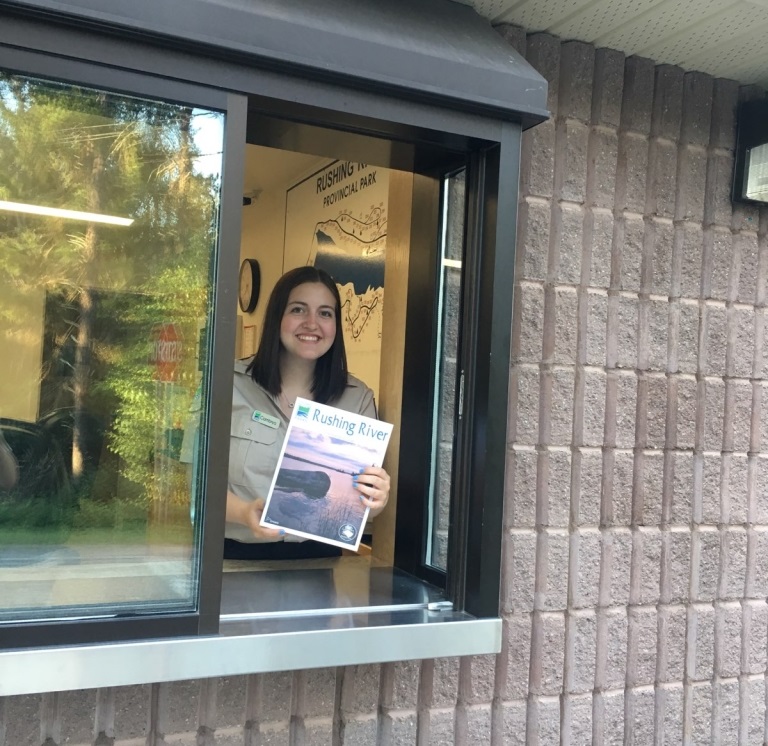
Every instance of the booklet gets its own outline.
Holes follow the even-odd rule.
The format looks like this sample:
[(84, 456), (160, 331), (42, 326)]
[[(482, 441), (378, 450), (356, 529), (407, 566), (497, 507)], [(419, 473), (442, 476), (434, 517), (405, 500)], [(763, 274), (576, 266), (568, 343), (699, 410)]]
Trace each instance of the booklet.
[(283, 528), (287, 533), (357, 551), (370, 509), (360, 501), (360, 493), (353, 487), (353, 477), (367, 466), (381, 466), (392, 430), (391, 424), (297, 397), (260, 524), (272, 528)]

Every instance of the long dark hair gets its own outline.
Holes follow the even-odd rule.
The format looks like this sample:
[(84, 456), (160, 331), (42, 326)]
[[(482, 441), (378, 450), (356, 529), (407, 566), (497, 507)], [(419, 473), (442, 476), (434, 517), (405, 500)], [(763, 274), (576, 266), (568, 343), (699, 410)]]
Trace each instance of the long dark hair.
[(307, 283), (321, 283), (332, 293), (336, 304), (336, 336), (330, 349), (316, 361), (312, 389), (313, 398), (320, 403), (329, 403), (341, 396), (348, 383), (348, 369), (341, 322), (341, 300), (335, 281), (326, 271), (310, 266), (304, 266), (286, 272), (278, 281), (270, 294), (264, 318), (262, 335), (258, 350), (247, 369), (254, 381), (274, 396), (278, 396), (282, 388), (279, 362), (282, 345), (280, 338), (280, 328), (291, 291), (298, 286)]

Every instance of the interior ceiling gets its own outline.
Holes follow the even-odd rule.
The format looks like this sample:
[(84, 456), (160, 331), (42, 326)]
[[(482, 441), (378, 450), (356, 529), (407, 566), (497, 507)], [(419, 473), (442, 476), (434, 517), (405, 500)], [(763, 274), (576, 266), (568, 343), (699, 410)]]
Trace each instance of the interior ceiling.
[(574, 39), (652, 59), (656, 62), (678, 65), (686, 70), (698, 70), (715, 76), (737, 80), (743, 84), (756, 84), (768, 89), (768, 58), (766, 39), (768, 32), (768, 0), (462, 0), (494, 24), (507, 23), (518, 25), (530, 32), (545, 31), (564, 39)]
[(267, 191), (285, 190), (327, 163), (329, 159), (282, 150), (248, 144), (246, 148), (246, 155), (244, 181), (244, 196), (257, 197), (260, 192)]

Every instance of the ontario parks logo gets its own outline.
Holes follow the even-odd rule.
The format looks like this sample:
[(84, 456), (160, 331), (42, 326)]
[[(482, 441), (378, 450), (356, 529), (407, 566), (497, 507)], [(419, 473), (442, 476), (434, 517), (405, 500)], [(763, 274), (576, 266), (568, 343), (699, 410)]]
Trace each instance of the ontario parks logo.
[(346, 541), (352, 541), (355, 539), (357, 532), (355, 526), (349, 523), (344, 523), (339, 527), (338, 534), (340, 538)]
[(306, 405), (300, 405), (297, 409), (297, 418), (305, 419), (306, 420), (309, 418), (310, 406)]

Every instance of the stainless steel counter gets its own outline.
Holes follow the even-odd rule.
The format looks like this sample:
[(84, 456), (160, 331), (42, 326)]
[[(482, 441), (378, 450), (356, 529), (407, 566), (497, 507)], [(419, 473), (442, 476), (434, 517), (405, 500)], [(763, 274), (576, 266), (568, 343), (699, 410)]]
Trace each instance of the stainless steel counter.
[(374, 567), (353, 557), (310, 566), (224, 573), (220, 632), (217, 636), (134, 641), (116, 643), (0, 651), (0, 696), (287, 670), (438, 657), (496, 653), (501, 648), (501, 619), (476, 619), (453, 611), (439, 590), (389, 567)]

